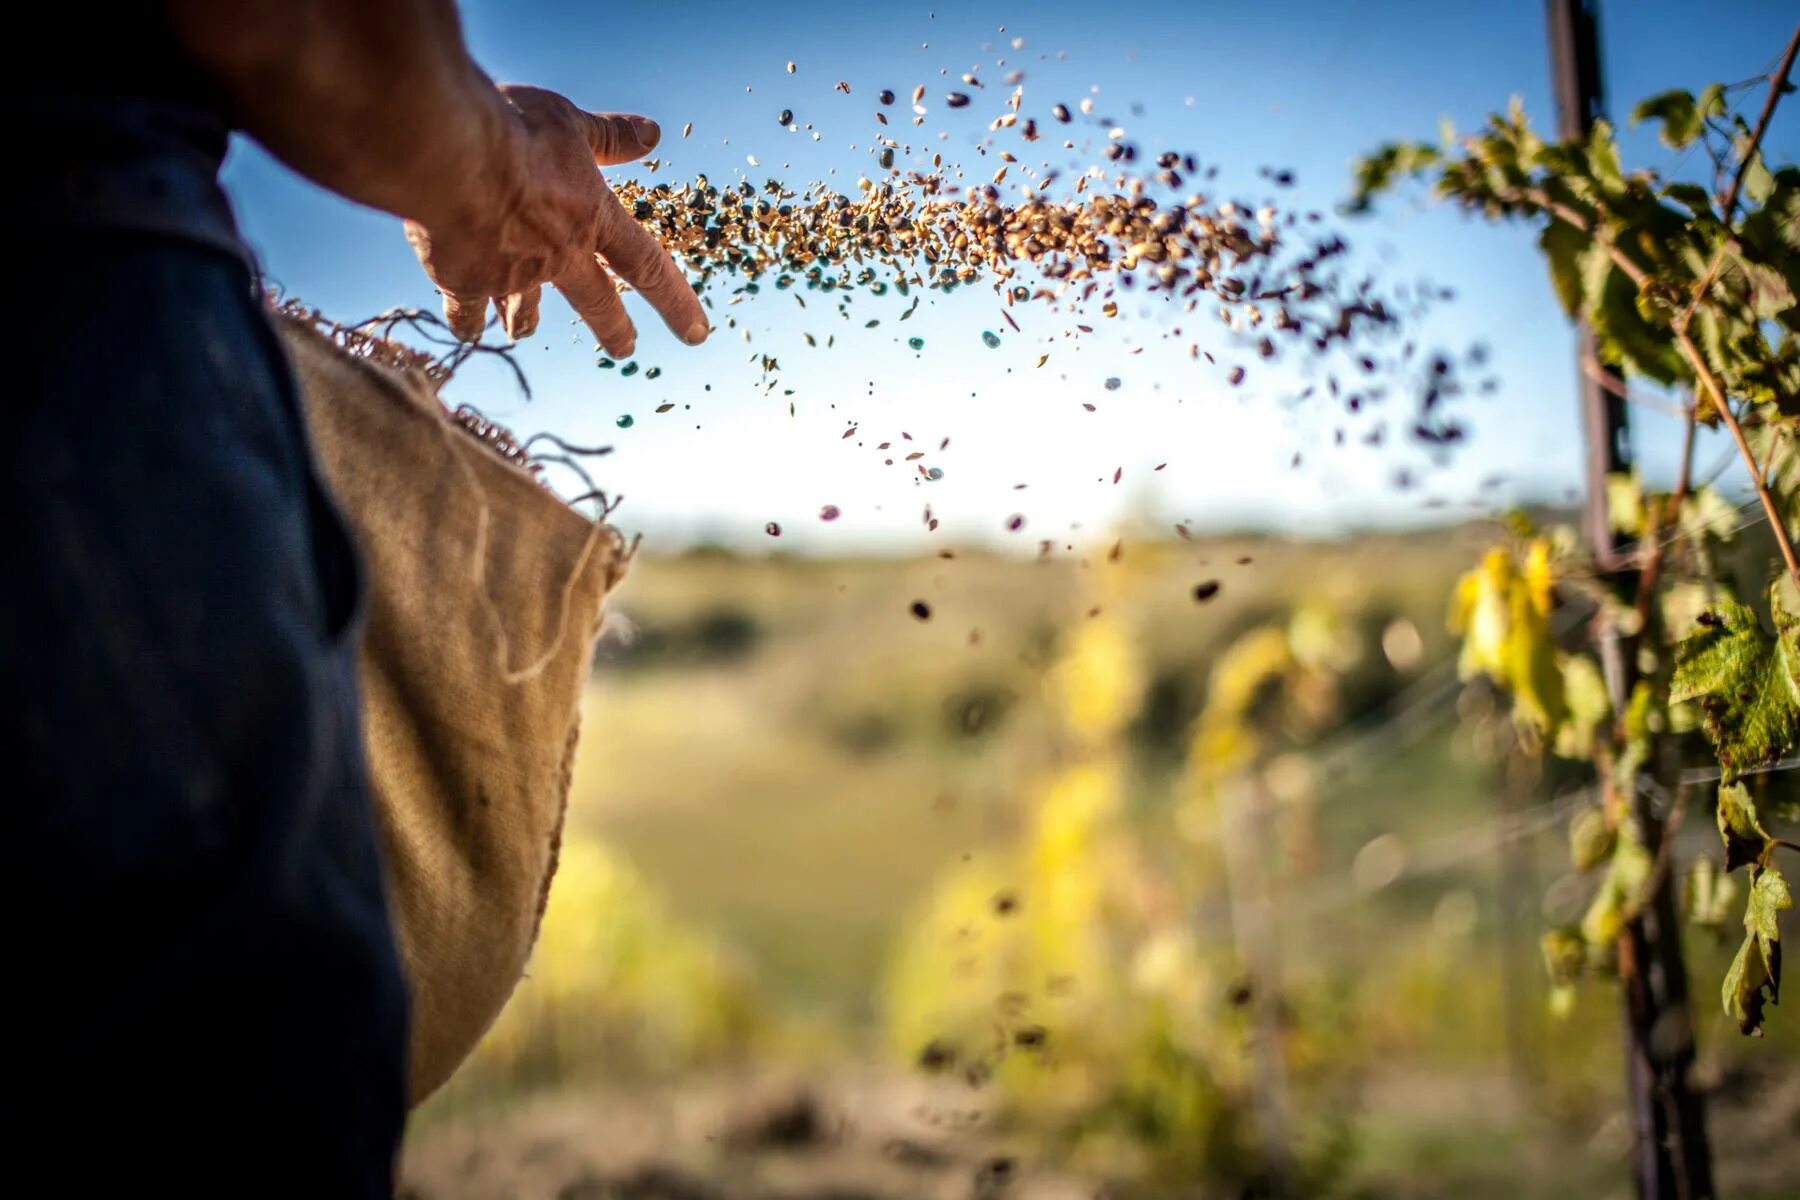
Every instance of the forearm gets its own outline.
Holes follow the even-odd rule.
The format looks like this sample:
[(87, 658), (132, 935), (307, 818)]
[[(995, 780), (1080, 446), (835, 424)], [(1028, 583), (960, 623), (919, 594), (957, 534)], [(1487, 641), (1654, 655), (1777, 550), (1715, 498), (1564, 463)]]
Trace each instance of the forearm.
[(475, 219), (483, 207), (502, 203), (521, 170), (521, 136), (512, 107), (474, 63), (464, 45), (454, 2), (441, 0), (166, 0), (172, 26), (187, 52), (223, 92), (244, 130), (299, 173), (350, 199), (426, 224)]

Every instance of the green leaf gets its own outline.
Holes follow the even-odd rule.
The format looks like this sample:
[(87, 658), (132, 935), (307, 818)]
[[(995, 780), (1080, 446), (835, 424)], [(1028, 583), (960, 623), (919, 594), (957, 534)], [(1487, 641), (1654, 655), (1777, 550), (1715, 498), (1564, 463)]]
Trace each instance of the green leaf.
[(1775, 178), (1768, 168), (1759, 150), (1752, 158), (1742, 175), (1741, 196), (1750, 203), (1762, 205), (1775, 192)]
[(1566, 657), (1562, 664), (1564, 702), (1567, 710), (1564, 722), (1558, 729), (1554, 749), (1557, 756), (1568, 759), (1583, 760), (1592, 758), (1595, 748), (1596, 734), (1613, 712), (1604, 679), (1597, 664), (1587, 655), (1574, 654)]
[(1641, 484), (1632, 472), (1615, 472), (1606, 477), (1607, 506), (1609, 523), (1614, 530), (1634, 538), (1641, 538), (1645, 523), (1644, 493)]
[(1723, 982), (1722, 999), (1725, 1010), (1738, 1024), (1743, 1034), (1761, 1036), (1764, 1005), (1778, 1003), (1781, 967), (1779, 913), (1794, 906), (1785, 878), (1771, 867), (1759, 870), (1754, 877), (1744, 917), (1745, 939)]
[(1685, 90), (1674, 89), (1643, 100), (1632, 111), (1630, 119), (1633, 126), (1648, 120), (1659, 120), (1663, 123), (1658, 138), (1672, 149), (1683, 149), (1700, 135), (1703, 129), (1701, 113), (1693, 95)]
[(1582, 311), (1584, 302), (1582, 256), (1591, 241), (1586, 234), (1564, 221), (1552, 219), (1539, 234), (1539, 245), (1545, 257), (1557, 296), (1566, 314), (1572, 318)]
[(1730, 255), (1728, 259), (1730, 265), (1743, 273), (1748, 284), (1748, 302), (1757, 320), (1771, 320), (1793, 307), (1795, 302), (1794, 292), (1785, 276), (1774, 267), (1741, 255)]
[(1692, 491), (1684, 500), (1678, 517), (1683, 534), (1695, 542), (1710, 540), (1726, 544), (1735, 538), (1741, 513), (1711, 485), (1703, 485)]
[(1688, 872), (1685, 894), (1685, 910), (1690, 922), (1721, 932), (1728, 912), (1737, 892), (1737, 885), (1733, 876), (1720, 871), (1715, 861), (1705, 855), (1698, 855), (1692, 860)]
[(1724, 599), (1701, 617), (1697, 628), (1676, 645), (1670, 700), (1699, 703), (1703, 725), (1714, 746), (1727, 783), (1744, 770), (1775, 761), (1800, 741), (1800, 617), (1785, 607), (1782, 587), (1770, 589), (1778, 634), (1770, 638), (1751, 609)]
[(1800, 492), (1800, 419), (1789, 418), (1770, 420), (1745, 430), (1746, 438), (1759, 463), (1763, 464), (1770, 487), (1774, 491), (1787, 496), (1794, 519), (1800, 519), (1800, 511), (1792, 511)]
[(1657, 715), (1656, 697), (1648, 681), (1639, 679), (1628, 700), (1623, 722), (1624, 743), (1612, 768), (1612, 777), (1618, 786), (1628, 794), (1635, 793), (1634, 781), (1638, 772), (1650, 758), (1656, 726), (1660, 723), (1654, 719)]
[(1595, 121), (1590, 131), (1588, 143), (1588, 158), (1593, 177), (1603, 192), (1612, 195), (1622, 194), (1624, 190), (1624, 179), (1616, 141), (1611, 124), (1604, 120)]
[(1712, 196), (1704, 186), (1694, 183), (1677, 181), (1667, 184), (1663, 189), (1663, 195), (1686, 208), (1696, 217), (1711, 218), (1715, 216), (1712, 205)]
[(1581, 809), (1572, 819), (1569, 830), (1571, 862), (1579, 870), (1588, 870), (1605, 860), (1615, 845), (1615, 834), (1600, 809), (1590, 807)]
[(1651, 857), (1641, 844), (1629, 835), (1617, 839), (1611, 858), (1609, 869), (1581, 922), (1580, 930), (1589, 947), (1605, 947), (1615, 942), (1629, 920), (1635, 915), (1640, 899), (1639, 893), (1650, 873), (1653, 864)]
[(1739, 782), (1720, 786), (1718, 794), (1716, 820), (1725, 848), (1725, 869), (1729, 872), (1739, 866), (1759, 862), (1773, 841), (1760, 824), (1754, 802), (1743, 784)]
[(1439, 162), (1441, 156), (1436, 148), (1424, 143), (1390, 143), (1354, 163), (1352, 199), (1345, 205), (1346, 212), (1359, 213), (1368, 211), (1374, 195), (1392, 188), (1402, 180), (1418, 174)]
[(1685, 367), (1667, 329), (1648, 321), (1639, 309), (1637, 288), (1623, 272), (1617, 269), (1606, 245), (1594, 241), (1582, 258), (1582, 285), (1585, 310), (1595, 330), (1603, 359), (1623, 366), (1657, 382), (1670, 385), (1682, 377)]
[(1579, 932), (1571, 929), (1551, 929), (1541, 936), (1540, 947), (1546, 971), (1553, 986), (1561, 987), (1573, 984), (1581, 975), (1586, 959), (1586, 944)]

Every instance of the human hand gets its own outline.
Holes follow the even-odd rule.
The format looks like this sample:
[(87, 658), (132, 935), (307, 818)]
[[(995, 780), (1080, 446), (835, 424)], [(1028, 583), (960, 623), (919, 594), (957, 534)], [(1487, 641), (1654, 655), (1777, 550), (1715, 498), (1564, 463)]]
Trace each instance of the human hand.
[(489, 300), (497, 302), (506, 331), (514, 339), (529, 336), (537, 327), (541, 287), (547, 281), (560, 291), (609, 355), (622, 358), (634, 352), (635, 330), (607, 267), (642, 294), (683, 342), (699, 345), (711, 330), (697, 297), (667, 252), (621, 205), (595, 167), (632, 161), (655, 148), (661, 134), (656, 123), (640, 116), (587, 113), (558, 94), (534, 87), (503, 86), (499, 89), (518, 119), (507, 129), (511, 142), (495, 156), (498, 166), (491, 180), (455, 180), (455, 193), (474, 193), (453, 212), (405, 223), (407, 236), (426, 271), (443, 295), (445, 317), (455, 337), (476, 340), (486, 324)]

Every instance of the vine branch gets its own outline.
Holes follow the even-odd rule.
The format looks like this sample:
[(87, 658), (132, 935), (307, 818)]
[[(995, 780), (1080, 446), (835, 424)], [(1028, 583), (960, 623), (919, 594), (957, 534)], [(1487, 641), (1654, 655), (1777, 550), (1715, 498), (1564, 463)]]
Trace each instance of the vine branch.
[[(1722, 385), (1686, 329), (1673, 329), (1679, 348), (1729, 430), (1746, 465), (1754, 488), (1770, 520), (1771, 527), (1791, 577), (1800, 587), (1800, 563), (1784, 518), (1766, 482), (1766, 474), (1748, 443), (1738, 419), (1728, 402)], [(1621, 272), (1642, 293), (1651, 289), (1653, 282), (1648, 273), (1632, 259), (1588, 215), (1552, 197), (1541, 188), (1529, 187), (1519, 190), (1519, 198), (1575, 228), (1601, 246)], [(1777, 94), (1784, 85), (1794, 55), (1786, 55), (1771, 87)], [(1789, 49), (1800, 48), (1800, 30), (1796, 31), (1796, 40)], [(1754, 144), (1746, 152), (1755, 153)]]

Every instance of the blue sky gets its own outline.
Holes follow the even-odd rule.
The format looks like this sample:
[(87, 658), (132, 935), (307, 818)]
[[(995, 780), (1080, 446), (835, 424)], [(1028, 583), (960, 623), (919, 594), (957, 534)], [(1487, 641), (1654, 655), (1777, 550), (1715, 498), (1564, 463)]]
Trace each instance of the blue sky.
[[(467, 369), (452, 394), (519, 430), (616, 445), (598, 481), (627, 498), (618, 520), (667, 549), (701, 540), (766, 545), (765, 522), (781, 523), (784, 548), (918, 550), (943, 543), (1099, 538), (1122, 526), (1273, 527), (1302, 534), (1438, 520), (1524, 499), (1566, 498), (1580, 477), (1572, 338), (1552, 298), (1528, 230), (1485, 227), (1406, 196), (1344, 226), (1359, 251), (1394, 281), (1426, 277), (1458, 294), (1421, 332), (1435, 346), (1487, 345), (1499, 392), (1464, 404), (1472, 444), (1439, 467), (1403, 444), (1330, 450), (1335, 410), (1278, 405), (1273, 392), (1235, 391), (1158, 336), (1169, 318), (1143, 306), (1077, 343), (1060, 339), (1066, 320), (1014, 309), (1025, 329), (989, 351), (978, 334), (1002, 321), (985, 287), (932, 298), (903, 326), (897, 304), (858, 299), (845, 321), (819, 299), (807, 311), (772, 290), (728, 311), (739, 320), (696, 351), (682, 347), (640, 308), (637, 362), (663, 368), (655, 381), (595, 369), (592, 339), (548, 296), (540, 334), (519, 350), (535, 394), (527, 403), (494, 367)], [(1553, 121), (1541, 3), (1130, 3), (664, 5), (465, 3), (465, 28), (474, 55), (496, 79), (550, 86), (592, 109), (648, 113), (664, 126), (661, 178), (828, 180), (848, 191), (871, 162), (877, 92), (927, 87), (927, 122), (904, 134), (922, 154), (993, 167), (974, 150), (1006, 93), (999, 76), (1023, 69), (1025, 114), (1090, 97), (1145, 149), (1189, 151), (1221, 169), (1211, 194), (1261, 197), (1260, 166), (1296, 170), (1290, 203), (1328, 209), (1344, 197), (1351, 158), (1391, 137), (1433, 137), (1442, 118), (1468, 128), (1517, 93), (1543, 126)], [(275, 281), (342, 320), (436, 301), (391, 217), (355, 208), (297, 179), (247, 142), (236, 148), (225, 174), (247, 236)], [(1767, 68), (1792, 30), (1794, 6), (1779, 0), (1613, 3), (1603, 11), (1604, 72), (1614, 115), (1655, 90), (1745, 78)], [(1676, 433), (1670, 420), (1642, 407), (1633, 412), (1642, 457), (1652, 475), (1668, 472)], [(874, 447), (909, 432), (945, 474), (930, 484)], [(941, 98), (972, 67), (991, 85), (970, 108), (951, 113)], [(1670, 167), (1672, 158), (1646, 131), (1626, 137), (1627, 163)], [(1040, 142), (1031, 155), (1074, 166), (1104, 130), (1076, 125), (1074, 154)], [(793, 396), (765, 392), (751, 353), (776, 354)], [(1775, 158), (1795, 158), (1800, 121), (1779, 117), (1767, 145)], [(1413, 468), (1421, 485), (1401, 492), (1390, 485), (1397, 469)], [(822, 136), (777, 127), (784, 107)], [(927, 501), (942, 525), (928, 537), (920, 516)], [(829, 502), (844, 514), (827, 526), (816, 515)], [(1028, 518), (1023, 534), (1004, 532), (1012, 513)]]

